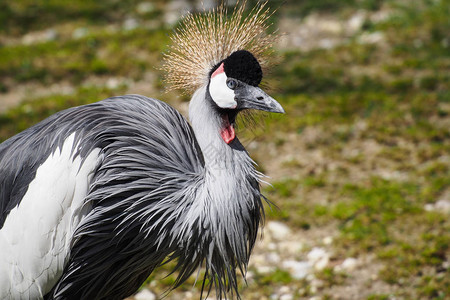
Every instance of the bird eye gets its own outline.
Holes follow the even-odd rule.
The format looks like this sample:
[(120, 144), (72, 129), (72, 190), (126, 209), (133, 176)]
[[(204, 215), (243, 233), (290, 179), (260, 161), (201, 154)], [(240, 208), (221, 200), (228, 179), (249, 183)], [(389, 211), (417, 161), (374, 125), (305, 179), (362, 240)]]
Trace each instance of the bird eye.
[(232, 89), (233, 90), (235, 89), (237, 85), (237, 81), (233, 79), (227, 79), (227, 82), (226, 83), (228, 88)]

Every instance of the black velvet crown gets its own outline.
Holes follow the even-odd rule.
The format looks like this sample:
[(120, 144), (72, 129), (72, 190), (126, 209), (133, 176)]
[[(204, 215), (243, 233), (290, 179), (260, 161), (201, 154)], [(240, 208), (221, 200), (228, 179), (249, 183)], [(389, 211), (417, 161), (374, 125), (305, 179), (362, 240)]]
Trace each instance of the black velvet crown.
[(224, 70), (227, 76), (227, 77), (234, 78), (253, 86), (258, 86), (262, 79), (262, 75), (263, 75), (261, 67), (257, 60), (249, 51), (243, 50), (239, 50), (234, 52), (228, 57), (221, 62), (220, 62), (212, 69), (211, 74), (218, 68), (223, 61), (224, 65)]

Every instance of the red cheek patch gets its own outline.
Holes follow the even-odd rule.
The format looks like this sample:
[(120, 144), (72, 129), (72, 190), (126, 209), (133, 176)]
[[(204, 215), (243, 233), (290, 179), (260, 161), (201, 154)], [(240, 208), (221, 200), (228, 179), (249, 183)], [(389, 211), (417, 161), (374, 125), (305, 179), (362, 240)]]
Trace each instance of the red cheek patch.
[(221, 130), (221, 135), (224, 141), (228, 144), (232, 141), (234, 140), (235, 136), (235, 131), (233, 125), (229, 125)]
[(212, 73), (211, 78), (215, 77), (215, 76), (224, 72), (224, 65), (222, 62), (221, 65)]
[(231, 124), (230, 123), (227, 115), (223, 115), (222, 118), (222, 128), (220, 133), (224, 141), (228, 144), (235, 139), (235, 130), (233, 125)]

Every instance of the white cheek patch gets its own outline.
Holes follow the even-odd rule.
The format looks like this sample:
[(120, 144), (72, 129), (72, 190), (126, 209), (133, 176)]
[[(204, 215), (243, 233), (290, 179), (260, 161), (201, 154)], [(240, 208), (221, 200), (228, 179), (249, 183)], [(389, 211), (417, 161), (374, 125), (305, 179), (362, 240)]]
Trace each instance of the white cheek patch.
[(219, 107), (224, 108), (234, 108), (238, 105), (234, 99), (235, 95), (234, 96), (234, 91), (227, 87), (226, 81), (227, 79), (225, 72), (222, 72), (218, 74), (213, 74), (210, 81), (209, 90), (211, 96), (214, 101)]

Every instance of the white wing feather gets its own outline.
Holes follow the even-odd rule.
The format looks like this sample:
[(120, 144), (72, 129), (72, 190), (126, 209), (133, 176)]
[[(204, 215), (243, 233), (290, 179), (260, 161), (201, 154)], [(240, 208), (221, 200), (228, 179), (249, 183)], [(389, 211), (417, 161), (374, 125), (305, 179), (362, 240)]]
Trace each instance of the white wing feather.
[(90, 209), (84, 202), (95, 169), (101, 157), (99, 148), (94, 149), (83, 162), (79, 156), (74, 157), (72, 152), (75, 136), (74, 132), (65, 141), (62, 148), (53, 152), (37, 170), (36, 175), (19, 205), (10, 212), (0, 232), (0, 299), (37, 299), (49, 292), (61, 275), (68, 258), (70, 242), (76, 227)]

